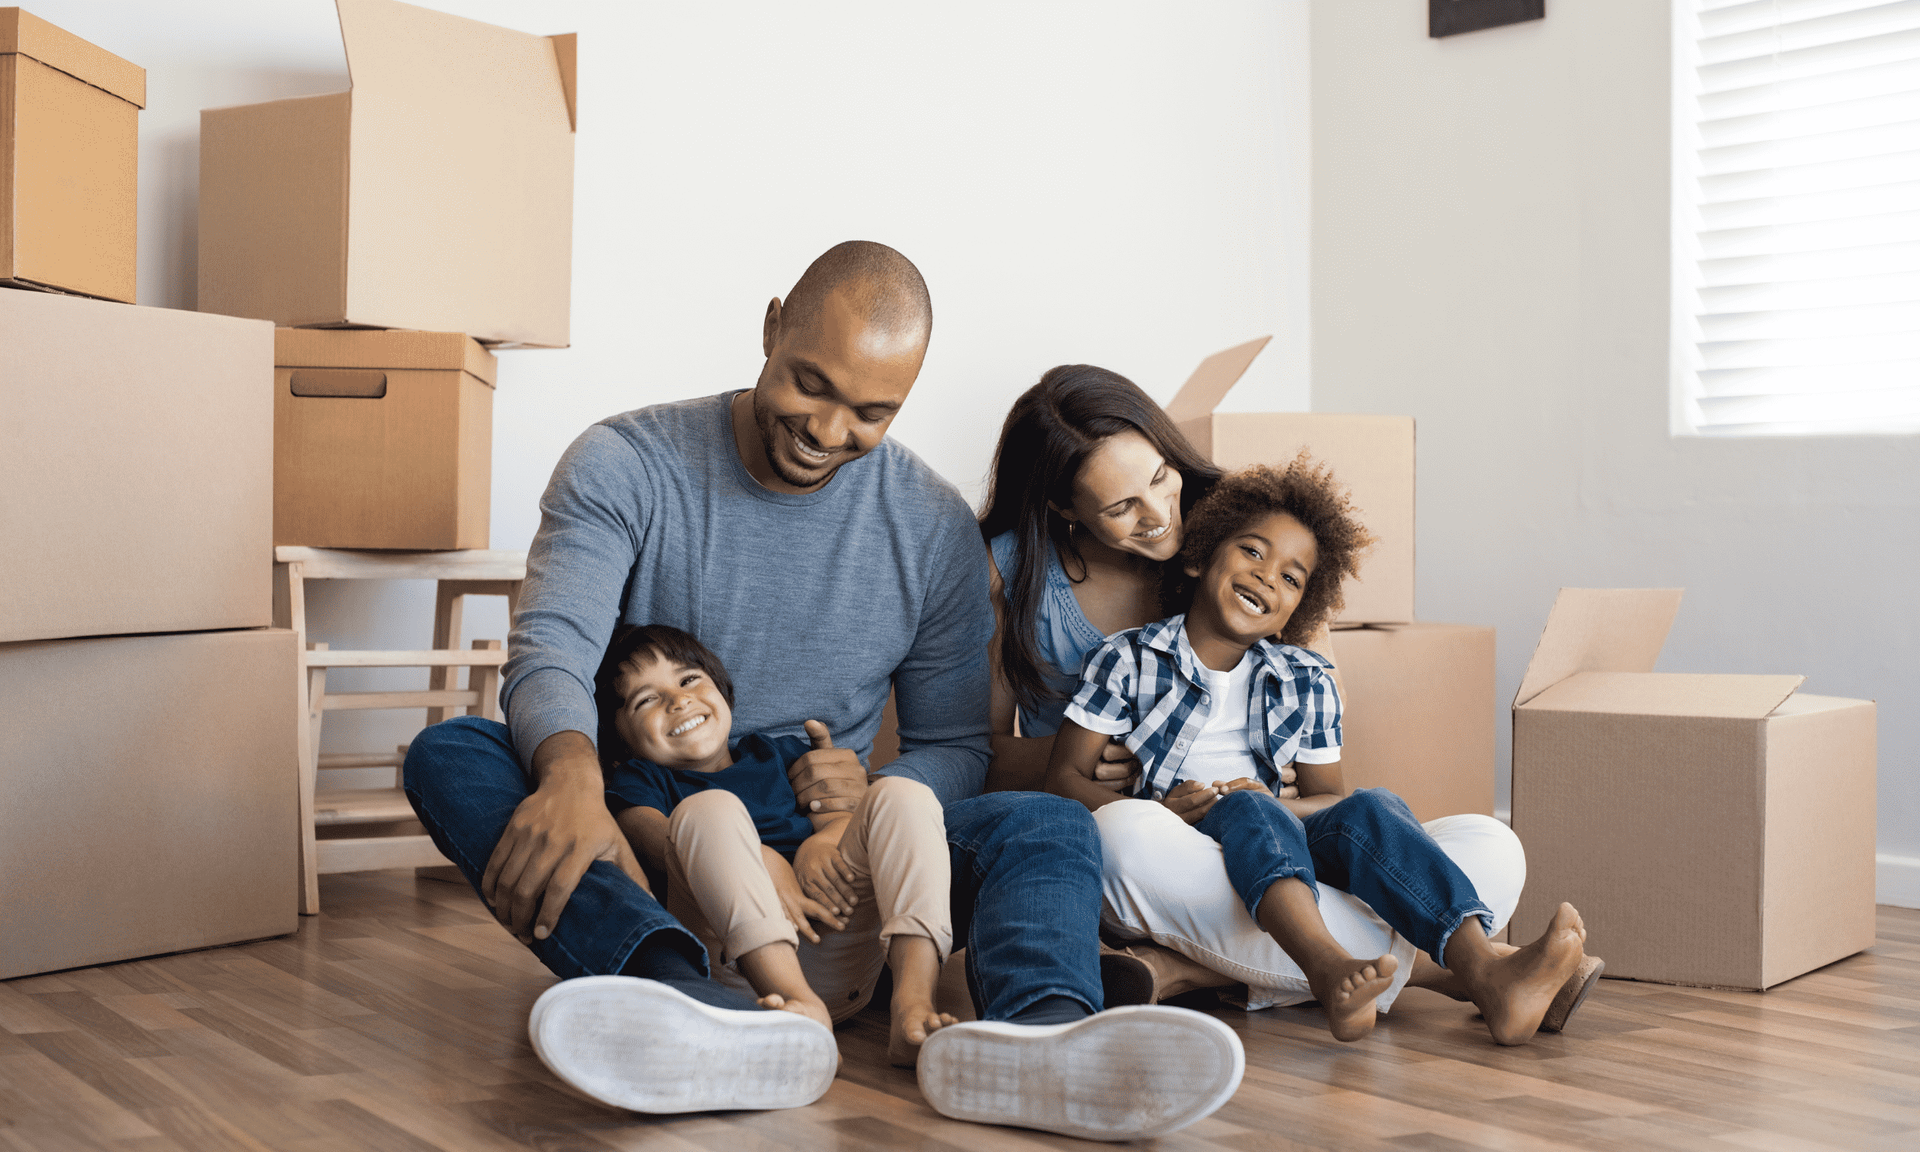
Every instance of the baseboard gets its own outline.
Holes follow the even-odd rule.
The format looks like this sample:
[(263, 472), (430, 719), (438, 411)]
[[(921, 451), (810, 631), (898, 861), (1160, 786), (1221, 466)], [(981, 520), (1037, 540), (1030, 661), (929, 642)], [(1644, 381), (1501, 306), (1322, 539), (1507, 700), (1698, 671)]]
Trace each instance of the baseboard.
[(1920, 858), (1878, 853), (1876, 857), (1876, 903), (1899, 907), (1920, 909)]

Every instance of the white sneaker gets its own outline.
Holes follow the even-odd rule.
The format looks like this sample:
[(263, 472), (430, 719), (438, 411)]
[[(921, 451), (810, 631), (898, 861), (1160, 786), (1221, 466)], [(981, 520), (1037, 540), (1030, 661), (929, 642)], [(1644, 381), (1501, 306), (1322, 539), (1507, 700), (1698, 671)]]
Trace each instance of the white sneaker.
[(833, 1032), (814, 1020), (786, 1011), (720, 1009), (701, 1003), (661, 982), (626, 976), (591, 976), (560, 981), (540, 996), (530, 1013), (529, 1036), (537, 1055), (556, 1076), (594, 1099), (616, 1107), (652, 1114), (729, 1109), (762, 1110), (803, 1106), (820, 1098), (832, 1083), (839, 1059)]
[(1233, 1095), (1244, 1074), (1245, 1054), (1237, 1035), (1221, 1021), (1187, 1009), (1155, 1005), (1117, 1007), (1068, 1024), (1035, 1026), (996, 1022), (961, 1023), (936, 1031), (922, 1046), (918, 1064), (919, 1086), (930, 1105), (943, 1115), (959, 1120), (1033, 1128), (1086, 1139), (1116, 1141), (1156, 1136), (1184, 1127), (1215, 1111)]

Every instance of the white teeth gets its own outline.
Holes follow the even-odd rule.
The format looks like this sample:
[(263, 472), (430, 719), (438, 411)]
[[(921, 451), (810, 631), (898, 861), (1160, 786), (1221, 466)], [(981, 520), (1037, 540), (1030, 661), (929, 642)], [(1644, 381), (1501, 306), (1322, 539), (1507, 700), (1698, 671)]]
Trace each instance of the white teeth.
[(1170, 525), (1163, 525), (1159, 527), (1144, 533), (1140, 533), (1139, 537), (1146, 540), (1155, 540), (1165, 535), (1169, 529)]
[(1236, 597), (1252, 611), (1258, 614), (1266, 614), (1267, 609), (1257, 601), (1245, 593), (1235, 590)]
[(792, 438), (796, 449), (804, 457), (816, 460), (825, 460), (832, 453), (824, 451), (817, 451), (806, 445), (797, 435)]
[(668, 736), (678, 736), (706, 722), (708, 718), (704, 715), (694, 717), (669, 731)]

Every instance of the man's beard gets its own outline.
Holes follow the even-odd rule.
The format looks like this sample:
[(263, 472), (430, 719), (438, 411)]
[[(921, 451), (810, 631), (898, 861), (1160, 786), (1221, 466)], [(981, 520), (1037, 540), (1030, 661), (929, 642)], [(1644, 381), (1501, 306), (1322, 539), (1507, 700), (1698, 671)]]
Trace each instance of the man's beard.
[(822, 484), (837, 471), (837, 466), (820, 475), (797, 471), (777, 453), (776, 445), (779, 440), (792, 435), (769, 409), (763, 405), (757, 391), (751, 397), (754, 420), (762, 440), (763, 453), (769, 467), (780, 480), (797, 488), (809, 488)]

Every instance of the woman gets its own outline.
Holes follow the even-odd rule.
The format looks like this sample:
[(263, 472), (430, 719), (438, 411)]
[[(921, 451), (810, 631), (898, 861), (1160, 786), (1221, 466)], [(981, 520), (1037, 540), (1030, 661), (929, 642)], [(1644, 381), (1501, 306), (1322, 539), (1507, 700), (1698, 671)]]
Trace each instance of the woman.
[[(1160, 570), (1181, 548), (1183, 514), (1219, 479), (1220, 471), (1196, 452), (1153, 400), (1124, 377), (1098, 367), (1071, 365), (1054, 368), (1014, 403), (997, 448), (981, 528), (990, 552), (998, 624), (991, 654), (995, 675), (992, 709), (993, 755), (988, 788), (1040, 789), (1054, 737), (1086, 657), (1106, 635), (1160, 618)], [(1105, 851), (1103, 928), (1115, 937), (1162, 945), (1128, 949), (1152, 971), (1156, 996), (1233, 983), (1247, 984), (1249, 1009), (1311, 1000), (1305, 975), (1248, 915), (1227, 881), (1216, 844), (1172, 848), (1156, 839), (1152, 822), (1130, 818), (1137, 805), (1110, 805), (1095, 812)], [(1491, 817), (1464, 814), (1427, 823), (1429, 833), (1468, 876), (1496, 916), (1496, 933), (1513, 913), (1525, 876), (1525, 855), (1512, 831)], [(1322, 884), (1319, 904), (1330, 930), (1352, 956), (1396, 955), (1397, 981), (1376, 1003), (1384, 1011), (1408, 982), (1460, 997), (1450, 973), (1395, 934), (1363, 902)], [(1105, 786), (1123, 788), (1135, 765), (1122, 745), (1111, 744), (1098, 775)], [(1324, 633), (1308, 647), (1330, 653)]]

